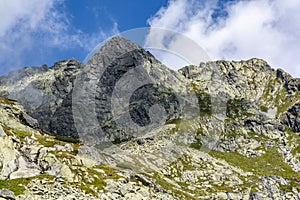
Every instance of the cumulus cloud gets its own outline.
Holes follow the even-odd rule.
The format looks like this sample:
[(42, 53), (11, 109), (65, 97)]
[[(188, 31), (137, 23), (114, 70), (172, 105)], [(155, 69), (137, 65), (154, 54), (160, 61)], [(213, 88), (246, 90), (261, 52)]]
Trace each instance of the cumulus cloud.
[(80, 48), (84, 51), (88, 52), (93, 48), (95, 43), (98, 43), (109, 35), (116, 34), (118, 31), (116, 22), (109, 33), (101, 30), (96, 33), (87, 33), (83, 32), (79, 29), (74, 28), (69, 20), (70, 17), (66, 11), (64, 5), (64, 0), (21, 0), (2, 0), (0, 10), (0, 74), (6, 73), (16, 68), (23, 67), (24, 63), (31, 65), (34, 63), (43, 64), (44, 60), (48, 59), (49, 55), (53, 55), (55, 51), (66, 50), (70, 51), (75, 48)]
[[(226, 2), (219, 0), (205, 0), (201, 1), (195, 0), (170, 0), (167, 7), (161, 8), (154, 17), (150, 18), (148, 22), (152, 28), (164, 28), (177, 31), (192, 39), (207, 52), (211, 59), (215, 60), (219, 59), (236, 60), (247, 59), (255, 57), (265, 59), (272, 67), (284, 69), (295, 76), (300, 77), (300, 65), (297, 59), (300, 54), (300, 28), (298, 19), (300, 19), (300, 0), (294, 0), (285, 1), (277, 0), (268, 0), (264, 1), (258, 0), (239, 0)], [(164, 34), (159, 38), (150, 32), (147, 39), (149, 43), (155, 44), (159, 43), (166, 44)], [(183, 46), (184, 44), (179, 41), (170, 41), (169, 38), (167, 44), (176, 43)]]
[(17, 0), (4, 0), (1, 2), (0, 13), (0, 55), (1, 71), (6, 71), (5, 67), (14, 66), (18, 66), (22, 61), (22, 56), (27, 51), (31, 51), (34, 44), (34, 37), (48, 38), (49, 39), (42, 42), (56, 41), (55, 36), (60, 33), (63, 32), (68, 22), (64, 20), (62, 15), (54, 10), (55, 3), (54, 0), (47, 0), (43, 1), (35, 0), (25, 0), (21, 1)]

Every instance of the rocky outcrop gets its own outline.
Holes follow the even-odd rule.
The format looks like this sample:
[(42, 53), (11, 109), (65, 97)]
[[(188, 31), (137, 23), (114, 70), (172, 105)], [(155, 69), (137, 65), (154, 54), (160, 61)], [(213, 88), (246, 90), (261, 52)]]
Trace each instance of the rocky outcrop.
[(9, 190), (5, 189), (1, 189), (0, 192), (0, 198), (5, 199), (11, 200), (15, 200), (15, 196), (13, 192)]
[[(195, 83), (199, 90), (207, 91), (211, 92), (214, 90), (218, 90), (217, 94), (223, 97), (228, 99), (225, 100), (234, 99), (242, 99), (245, 101), (257, 101), (263, 92), (268, 82), (275, 72), (265, 61), (258, 59), (249, 59), (251, 60), (238, 62), (236, 61), (220, 61), (204, 63), (201, 63), (200, 66), (188, 66), (183, 68), (179, 70), (184, 76), (191, 80)], [(218, 87), (215, 86), (219, 83)]]
[(287, 111), (285, 120), (283, 120), (283, 123), (289, 127), (295, 132), (299, 133), (300, 131), (300, 103), (296, 103)]
[(49, 68), (45, 66), (38, 68), (25, 68), (25, 69), (10, 73), (7, 77), (2, 77), (0, 81), (1, 83), (1, 92), (2, 96), (16, 100), (22, 104), (29, 115), (38, 120), (40, 128), (61, 135), (77, 137), (76, 131), (71, 113), (71, 106), (72, 102), (71, 93), (73, 87), (73, 83), (77, 73), (84, 65), (74, 59), (71, 60), (55, 63), (53, 67)]
[[(185, 87), (184, 77), (177, 73), (169, 69), (158, 61), (148, 52), (126, 40), (119, 37), (115, 37), (102, 47), (100, 51), (87, 64), (77, 80), (78, 87), (75, 86), (73, 97), (73, 109), (80, 110), (75, 118), (79, 118), (81, 124), (88, 124), (92, 129), (80, 131), (81, 134), (98, 135), (103, 135), (104, 138), (99, 138), (108, 141), (125, 140), (130, 138), (149, 125), (152, 120), (149, 111), (153, 105), (158, 104), (163, 107), (166, 113), (162, 113), (159, 108), (153, 111), (165, 115), (166, 121), (179, 117), (179, 100), (175, 97), (180, 89)], [(91, 113), (95, 115), (95, 123), (91, 117)], [(83, 90), (82, 86), (89, 86)], [(79, 128), (82, 127), (80, 123)]]

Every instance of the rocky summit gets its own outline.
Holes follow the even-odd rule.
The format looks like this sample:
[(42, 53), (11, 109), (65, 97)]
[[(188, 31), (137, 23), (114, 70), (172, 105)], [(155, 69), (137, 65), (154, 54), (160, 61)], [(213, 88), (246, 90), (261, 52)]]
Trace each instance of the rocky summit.
[(110, 40), (85, 64), (74, 59), (57, 62), (51, 67), (29, 67), (13, 72), (0, 78), (0, 199), (51, 199), (150, 199), (285, 199), (300, 199), (300, 79), (293, 77), (280, 69), (272, 69), (265, 60), (251, 59), (247, 61), (220, 61), (201, 63), (197, 66), (187, 66), (177, 71), (172, 70), (160, 62), (149, 52), (127, 40), (119, 37), (115, 37)]

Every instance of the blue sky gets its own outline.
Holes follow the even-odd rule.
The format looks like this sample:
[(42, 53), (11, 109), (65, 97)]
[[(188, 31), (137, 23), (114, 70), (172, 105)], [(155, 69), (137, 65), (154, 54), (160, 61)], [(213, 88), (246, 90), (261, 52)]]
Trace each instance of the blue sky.
[[(0, 0), (0, 76), (12, 70), (27, 66), (40, 66), (44, 64), (51, 66), (54, 62), (74, 57), (80, 61), (84, 60), (88, 53), (99, 43), (111, 36), (131, 29), (143, 27), (168, 29), (176, 31), (194, 41), (203, 48), (212, 60), (224, 59), (229, 60), (244, 60), (256, 57), (264, 59), (274, 68), (282, 68), (295, 76), (300, 77), (300, 65), (297, 60), (300, 54), (300, 28), (299, 24), (300, 14), (300, 0), (292, 0), (286, 1), (276, 0), (151, 0), (62, 0)], [(164, 42), (162, 36), (160, 41), (149, 34), (148, 41), (152, 44), (157, 46)], [(179, 41), (171, 41), (174, 46), (185, 46)], [(169, 45), (171, 51), (172, 45)]]
[[(2, 3), (2, 9), (0, 7), (0, 52), (2, 54), (0, 60), (0, 74), (4, 74), (11, 70), (26, 66), (39, 66), (45, 63), (50, 66), (57, 61), (74, 57), (82, 62), (87, 55), (99, 42), (116, 33), (135, 28), (149, 26), (146, 21), (153, 15), (163, 6), (167, 6), (167, 0), (144, 1), (138, 0), (123, 1), (119, 0), (67, 0), (63, 1), (49, 0), (44, 0), (45, 4), (40, 6), (36, 6), (41, 3), (35, 0), (0, 0)], [(36, 12), (41, 9), (40, 18), (38, 23), (44, 23), (47, 27), (40, 27), (38, 24), (33, 27), (28, 27), (30, 22), (35, 20), (31, 18), (31, 12)], [(28, 13), (24, 12), (21, 7), (26, 4), (29, 5), (29, 1), (36, 2), (37, 5), (32, 4), (26, 8), (31, 11)], [(5, 5), (10, 9), (17, 10), (15, 14), (1, 12)], [(1, 21), (5, 19), (5, 15), (9, 18), (15, 19), (8, 25)], [(59, 25), (53, 28), (53, 33), (46, 33), (52, 31), (52, 27), (55, 23)], [(50, 18), (50, 22), (42, 18)], [(1, 25), (2, 29), (3, 34), (1, 36)], [(54, 10), (55, 14), (51, 14)]]
[(147, 26), (147, 19), (152, 16), (163, 6), (167, 6), (167, 0), (144, 1), (138, 0), (121, 1), (121, 0), (80, 0), (67, 0), (65, 5), (70, 13), (73, 17), (72, 20), (75, 26), (86, 32), (94, 32), (101, 27), (106, 28), (114, 22), (118, 22), (118, 28), (121, 32), (130, 29)]

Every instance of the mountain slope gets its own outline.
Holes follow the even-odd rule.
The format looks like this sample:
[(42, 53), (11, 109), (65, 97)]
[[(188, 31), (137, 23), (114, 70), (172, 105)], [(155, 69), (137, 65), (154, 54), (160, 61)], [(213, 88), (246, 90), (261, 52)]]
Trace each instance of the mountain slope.
[[(0, 95), (18, 100), (20, 104), (2, 98), (0, 122), (3, 127), (0, 152), (9, 151), (9, 157), (3, 157), (1, 179), (8, 179), (2, 183), (6, 188), (10, 180), (25, 174), (23, 170), (32, 169), (28, 176), (33, 176), (23, 185), (28, 185), (23, 195), (38, 199), (49, 194), (54, 198), (65, 196), (71, 200), (72, 187), (61, 193), (54, 189), (55, 185), (50, 179), (60, 180), (62, 184), (79, 185), (79, 190), (75, 193), (75, 197), (108, 199), (300, 199), (300, 149), (299, 129), (300, 81), (279, 69), (274, 71), (264, 60), (254, 59), (246, 61), (221, 61), (202, 63), (198, 66), (187, 66), (176, 72), (169, 69), (158, 61), (147, 51), (125, 39), (114, 37), (85, 65), (74, 60), (58, 62), (51, 68), (28, 68), (0, 78)], [(45, 190), (45, 186), (38, 183), (41, 174), (48, 174), (46, 184), (51, 190)], [(13, 163), (24, 163), (16, 160), (22, 157), (26, 162), (26, 167), (15, 168)], [(46, 154), (29, 153), (37, 146), (45, 150)], [(50, 167), (43, 167), (39, 163), (51, 156)], [(37, 119), (40, 125), (20, 108), (15, 111), (14, 107), (22, 104), (29, 115)], [(57, 136), (48, 135), (37, 129), (45, 129)], [(80, 138), (81, 142), (56, 135)], [(23, 192), (15, 191), (17, 195)]]
[[(217, 151), (206, 151), (193, 143), (188, 147), (184, 145), (171, 143), (177, 140), (181, 130), (175, 133), (173, 124), (164, 126), (148, 135), (141, 137), (114, 147), (114, 154), (106, 154), (109, 152), (99, 152), (99, 156), (95, 155), (96, 149), (65, 138), (50, 136), (28, 126), (26, 121), (20, 120), (21, 107), (14, 102), (1, 98), (1, 115), (0, 120), (2, 129), (1, 134), (1, 166), (2, 166), (0, 187), (9, 189), (15, 192), (19, 199), (56, 199), (60, 197), (67, 199), (77, 198), (96, 199), (114, 198), (119, 199), (127, 198), (132, 199), (142, 198), (155, 199), (196, 199), (205, 197), (212, 199), (250, 199), (268, 198), (272, 199), (290, 197), (299, 198), (297, 187), (299, 174), (291, 169), (277, 150), (277, 146), (270, 147), (261, 155), (244, 156), (240, 153)], [(249, 140), (247, 144), (256, 145), (260, 138), (254, 137), (255, 139)], [(251, 137), (244, 134), (244, 138)], [(264, 138), (270, 143), (272, 140)], [(65, 183), (68, 187), (63, 186)], [(76, 184), (79, 188), (75, 188)]]
[(84, 153), (84, 149), (79, 149), (83, 144), (76, 140), (57, 136), (48, 135), (40, 130), (29, 126), (31, 122), (36, 121), (28, 116), (24, 119), (25, 114), (22, 107), (16, 102), (6, 99), (0, 98), (0, 170), (0, 198), (9, 199), (56, 199), (60, 198), (69, 199), (102, 199), (112, 195), (111, 192), (122, 189), (123, 196), (127, 193), (131, 196), (147, 195), (153, 199), (175, 199), (170, 195), (160, 192), (156, 192), (152, 195), (153, 189), (143, 186), (135, 177), (129, 179), (130, 175), (126, 171), (101, 163), (94, 158)]

